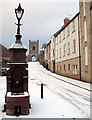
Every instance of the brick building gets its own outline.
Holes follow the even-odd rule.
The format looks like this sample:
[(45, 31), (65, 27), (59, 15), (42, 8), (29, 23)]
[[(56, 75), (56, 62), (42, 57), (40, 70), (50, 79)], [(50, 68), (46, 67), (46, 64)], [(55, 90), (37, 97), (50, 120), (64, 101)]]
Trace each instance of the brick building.
[(7, 62), (9, 62), (10, 58), (10, 53), (8, 49), (2, 45), (0, 43), (0, 67), (7, 67)]

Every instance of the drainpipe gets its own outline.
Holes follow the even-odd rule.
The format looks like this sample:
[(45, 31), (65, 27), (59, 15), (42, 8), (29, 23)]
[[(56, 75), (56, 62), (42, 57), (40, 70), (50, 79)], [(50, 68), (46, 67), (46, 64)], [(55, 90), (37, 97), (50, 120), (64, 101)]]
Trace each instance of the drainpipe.
[(79, 65), (80, 77), (80, 81), (81, 79), (81, 51), (80, 38), (80, 27), (79, 18), (79, 14), (78, 16), (78, 32), (79, 44)]

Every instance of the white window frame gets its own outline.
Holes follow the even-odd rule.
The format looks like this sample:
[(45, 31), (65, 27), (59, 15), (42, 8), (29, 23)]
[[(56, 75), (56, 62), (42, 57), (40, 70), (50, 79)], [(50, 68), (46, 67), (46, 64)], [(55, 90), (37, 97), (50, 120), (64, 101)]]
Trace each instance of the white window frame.
[[(73, 52), (76, 52), (76, 40), (75, 39), (73, 40)], [(75, 41), (75, 42), (74, 41)], [(75, 44), (74, 43), (75, 43)]]
[(65, 29), (63, 32), (63, 39), (65, 39)]
[(60, 59), (61, 57), (61, 47), (60, 49)]
[(68, 43), (68, 55), (70, 55), (70, 43)]
[(77, 74), (77, 65), (73, 65), (73, 74)]
[(70, 35), (70, 29), (68, 25), (67, 30), (67, 34)]
[(66, 49), (65, 51), (66, 47), (65, 49), (66, 45), (64, 45), (64, 57), (66, 53)]
[(75, 31), (75, 21), (73, 21), (73, 31)]

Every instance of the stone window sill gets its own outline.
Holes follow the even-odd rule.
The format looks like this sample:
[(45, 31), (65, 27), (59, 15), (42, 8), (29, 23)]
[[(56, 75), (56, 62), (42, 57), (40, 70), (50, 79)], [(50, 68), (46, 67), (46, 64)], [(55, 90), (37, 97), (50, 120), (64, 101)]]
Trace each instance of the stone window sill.
[(76, 53), (76, 51), (73, 51), (73, 53)]
[(69, 54), (71, 53), (67, 54), (67, 55), (71, 55)]

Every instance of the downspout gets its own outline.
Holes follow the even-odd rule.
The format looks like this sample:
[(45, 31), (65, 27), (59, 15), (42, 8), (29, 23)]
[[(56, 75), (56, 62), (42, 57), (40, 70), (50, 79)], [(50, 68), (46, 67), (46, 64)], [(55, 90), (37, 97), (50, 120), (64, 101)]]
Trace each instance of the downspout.
[(79, 65), (80, 77), (80, 81), (81, 79), (81, 51), (80, 38), (80, 27), (79, 18), (79, 14), (78, 16), (78, 32), (79, 44)]

